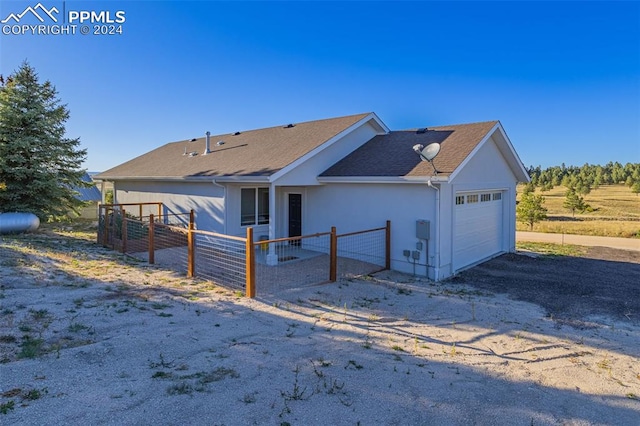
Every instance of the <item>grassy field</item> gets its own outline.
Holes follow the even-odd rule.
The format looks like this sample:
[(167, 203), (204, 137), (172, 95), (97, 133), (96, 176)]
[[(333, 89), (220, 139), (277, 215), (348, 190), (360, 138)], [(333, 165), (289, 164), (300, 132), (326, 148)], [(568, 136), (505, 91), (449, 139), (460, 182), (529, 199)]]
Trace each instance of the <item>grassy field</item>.
[[(562, 186), (556, 187), (550, 191), (542, 192), (538, 189), (536, 193), (542, 194), (545, 198), (545, 206), (548, 210), (548, 219), (534, 225), (534, 231), (543, 232), (633, 238), (640, 238), (640, 197), (632, 192), (626, 185), (606, 185), (594, 190), (584, 197), (585, 201), (591, 208), (583, 213), (576, 213), (573, 218), (571, 212), (562, 206), (565, 199), (566, 188)], [(529, 231), (528, 225), (517, 223), (517, 230)], [(518, 194), (522, 193), (522, 185), (518, 189)]]
[(567, 244), (560, 244), (537, 242), (516, 242), (516, 248), (521, 251), (528, 251), (546, 255), (549, 256), (583, 256), (587, 251), (587, 247)]

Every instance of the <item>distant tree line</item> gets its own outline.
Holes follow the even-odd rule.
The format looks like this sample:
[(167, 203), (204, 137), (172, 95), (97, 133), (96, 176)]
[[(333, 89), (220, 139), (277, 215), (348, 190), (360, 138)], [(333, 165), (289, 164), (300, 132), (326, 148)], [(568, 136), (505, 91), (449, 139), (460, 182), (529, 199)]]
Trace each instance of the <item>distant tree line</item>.
[(574, 217), (576, 212), (582, 213), (586, 211), (592, 211), (591, 206), (585, 202), (582, 196), (590, 193), (592, 189), (597, 189), (600, 185), (625, 184), (636, 194), (640, 194), (640, 163), (628, 163), (624, 165), (618, 162), (610, 162), (603, 166), (586, 164), (581, 167), (572, 166), (566, 167), (564, 163), (560, 166), (554, 166), (543, 170), (540, 166), (535, 167), (531, 166), (528, 170), (531, 180), (524, 188), (516, 209), (517, 220), (528, 225), (533, 231), (533, 225), (547, 217), (547, 210), (544, 206), (545, 198), (541, 195), (536, 195), (535, 191), (538, 187), (543, 193), (561, 185), (567, 188), (563, 207), (571, 212)]
[(543, 169), (539, 166), (530, 166), (527, 171), (532, 179), (527, 190), (531, 191), (538, 187), (544, 192), (561, 185), (569, 189), (573, 189), (577, 194), (586, 195), (593, 189), (597, 189), (600, 185), (619, 184), (625, 184), (636, 194), (640, 193), (640, 163), (627, 163), (623, 165), (618, 162), (610, 162), (604, 165), (594, 165), (586, 164), (580, 167), (574, 166), (567, 167), (563, 162), (561, 166), (555, 166)]

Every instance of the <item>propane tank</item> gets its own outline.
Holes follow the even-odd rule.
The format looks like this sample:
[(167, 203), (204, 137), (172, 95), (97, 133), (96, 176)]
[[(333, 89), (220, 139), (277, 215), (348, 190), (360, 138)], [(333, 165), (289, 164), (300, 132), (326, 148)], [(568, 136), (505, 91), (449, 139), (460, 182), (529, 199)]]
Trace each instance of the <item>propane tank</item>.
[(39, 219), (35, 214), (29, 213), (19, 213), (0, 213), (0, 234), (18, 233), (25, 232), (32, 232), (38, 229), (40, 223)]

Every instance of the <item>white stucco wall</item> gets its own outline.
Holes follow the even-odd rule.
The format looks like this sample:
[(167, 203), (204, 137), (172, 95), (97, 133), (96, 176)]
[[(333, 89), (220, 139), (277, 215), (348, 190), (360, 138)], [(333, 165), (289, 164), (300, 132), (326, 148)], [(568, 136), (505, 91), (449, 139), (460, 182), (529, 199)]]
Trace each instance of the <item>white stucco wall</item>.
[[(434, 239), (435, 227), (435, 191), (424, 184), (329, 184), (320, 186), (306, 188), (306, 198), (303, 198), (303, 234), (328, 231), (332, 226), (336, 226), (338, 234), (386, 226), (386, 219), (391, 221), (392, 236), (391, 249), (392, 269), (409, 273), (413, 273), (413, 264), (403, 257), (403, 249), (416, 251), (416, 221), (420, 219), (429, 220), (431, 224), (431, 238), (428, 242), (429, 264), (434, 261), (435, 245)], [(420, 259), (416, 264), (416, 275), (426, 276), (426, 247), (423, 247)], [(433, 268), (430, 268), (430, 277), (433, 273)]]
[[(224, 210), (224, 189), (209, 182), (166, 182), (144, 181), (120, 181), (115, 183), (115, 203), (162, 202), (164, 205), (164, 214), (189, 212), (192, 208), (195, 212), (197, 229), (223, 232)], [(145, 206), (142, 214), (157, 213), (157, 208), (153, 206)]]

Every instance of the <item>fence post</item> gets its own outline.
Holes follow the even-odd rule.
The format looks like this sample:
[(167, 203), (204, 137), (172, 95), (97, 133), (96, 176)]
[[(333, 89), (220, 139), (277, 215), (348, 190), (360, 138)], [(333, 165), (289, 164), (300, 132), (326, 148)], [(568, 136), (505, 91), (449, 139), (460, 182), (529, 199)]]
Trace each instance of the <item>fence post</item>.
[(101, 237), (101, 232), (103, 232), (103, 229), (101, 229), (100, 219), (101, 217), (102, 207), (101, 203), (98, 203), (98, 231), (96, 237), (96, 243), (99, 244), (100, 244)]
[(329, 282), (336, 282), (337, 272), (337, 237), (336, 226), (331, 227), (330, 242), (330, 273)]
[(108, 242), (108, 233), (110, 232), (109, 227), (109, 210), (111, 210), (107, 207), (104, 208), (105, 214), (104, 225), (105, 225), (104, 229), (103, 240), (103, 246), (107, 248)]
[(149, 218), (148, 251), (148, 264), (155, 264), (155, 259), (154, 236), (154, 214), (150, 213)]
[(193, 225), (195, 225), (195, 214), (193, 209), (191, 209), (190, 212), (190, 216), (189, 220), (190, 226)]
[(254, 298), (256, 294), (255, 281), (255, 255), (253, 235), (253, 227), (247, 227), (246, 246), (246, 291), (245, 295), (250, 298)]
[(187, 277), (192, 279), (195, 275), (195, 240), (193, 224), (190, 222), (188, 232), (188, 260)]
[(127, 227), (126, 212), (124, 208), (120, 211), (122, 211), (121, 231), (122, 245), (122, 253), (126, 253), (127, 239)]
[(158, 204), (158, 220), (161, 221), (162, 217), (162, 204), (160, 201)]
[(391, 221), (387, 219), (386, 223), (385, 238), (385, 269), (390, 271), (391, 267), (391, 255), (390, 257), (391, 249)]

